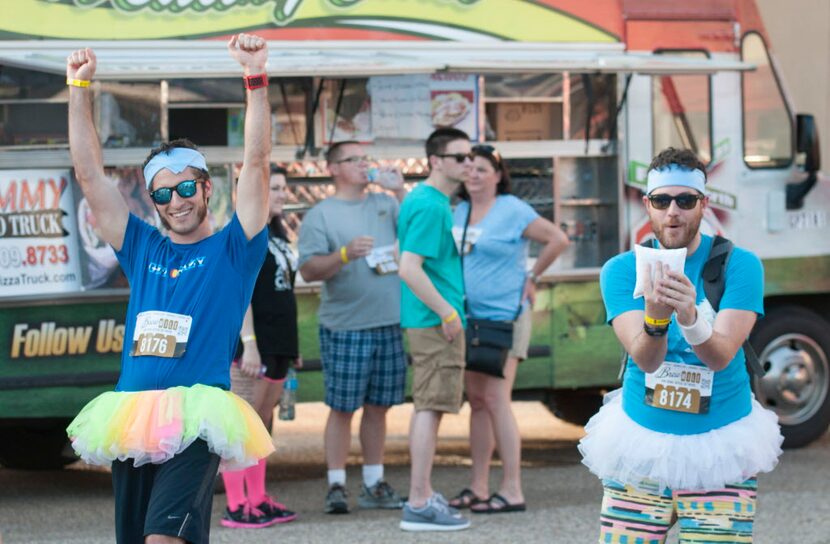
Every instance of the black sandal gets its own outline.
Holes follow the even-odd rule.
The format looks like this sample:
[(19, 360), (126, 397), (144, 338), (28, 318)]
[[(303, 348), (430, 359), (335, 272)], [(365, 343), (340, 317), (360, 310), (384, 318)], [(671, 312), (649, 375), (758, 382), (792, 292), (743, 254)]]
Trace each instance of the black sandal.
[(482, 499), (476, 496), (474, 492), (468, 488), (465, 488), (449, 501), (449, 506), (458, 509), (464, 509), (469, 508), (474, 505), (483, 504), (488, 502), (488, 499)]
[(481, 502), (487, 504), (487, 508), (475, 509), (471, 509), (471, 512), (479, 514), (492, 514), (501, 513), (522, 512), (526, 511), (526, 504), (524, 503), (510, 504), (504, 497), (497, 493), (495, 493), (489, 497), (491, 498)]

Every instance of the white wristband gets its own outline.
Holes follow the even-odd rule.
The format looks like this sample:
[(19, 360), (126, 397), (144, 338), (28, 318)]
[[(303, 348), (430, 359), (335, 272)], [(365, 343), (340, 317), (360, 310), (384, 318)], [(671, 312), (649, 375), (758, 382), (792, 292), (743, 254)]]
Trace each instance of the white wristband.
[(702, 316), (700, 311), (697, 311), (696, 320), (691, 326), (685, 326), (677, 322), (685, 339), (690, 345), (695, 346), (702, 344), (711, 338), (713, 331), (711, 324)]

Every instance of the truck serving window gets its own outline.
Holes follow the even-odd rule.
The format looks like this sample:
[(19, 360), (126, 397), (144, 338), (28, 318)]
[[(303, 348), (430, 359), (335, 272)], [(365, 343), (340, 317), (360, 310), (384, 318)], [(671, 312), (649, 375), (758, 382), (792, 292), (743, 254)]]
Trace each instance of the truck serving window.
[[(169, 139), (188, 136), (200, 145), (242, 147), (244, 133), (244, 89), (233, 80), (225, 78), (203, 78), (199, 79), (170, 79), (168, 93)], [(306, 105), (308, 86), (311, 81), (306, 78), (269, 78), (269, 100), (272, 110), (272, 144), (300, 146), (306, 139)]]
[(143, 148), (156, 146), (161, 139), (161, 90), (159, 82), (102, 81), (98, 98), (98, 119), (97, 128), (103, 147), (110, 148), (139, 147)]
[(751, 168), (778, 168), (787, 166), (792, 162), (793, 154), (792, 117), (782, 93), (777, 77), (770, 60), (766, 46), (761, 36), (756, 33), (748, 33), (742, 40), (742, 61), (756, 65), (756, 70), (742, 73), (743, 125), (743, 150), (745, 163)]
[(68, 144), (67, 113), (68, 93), (66, 89), (65, 78), (61, 76), (0, 65), (0, 146), (48, 146)]
[[(664, 75), (652, 77), (652, 87), (653, 151), (654, 155), (667, 147), (686, 148), (694, 151), (704, 163), (709, 163), (712, 155), (711, 139), (711, 106), (710, 77), (706, 75)], [(704, 51), (670, 51), (672, 55), (690, 57), (708, 57)], [(668, 51), (660, 51), (657, 53), (668, 53)]]
[(563, 139), (564, 131), (564, 100), (563, 91), (566, 84), (563, 74), (489, 74), (484, 77), (485, 85), (486, 140), (511, 141), (554, 140)]

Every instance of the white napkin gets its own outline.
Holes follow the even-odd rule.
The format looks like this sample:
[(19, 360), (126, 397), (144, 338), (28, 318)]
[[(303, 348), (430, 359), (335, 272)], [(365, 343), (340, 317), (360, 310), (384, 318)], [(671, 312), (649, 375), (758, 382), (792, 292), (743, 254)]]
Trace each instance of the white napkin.
[(673, 271), (682, 273), (684, 269), (687, 248), (671, 249), (658, 249), (645, 247), (638, 244), (635, 247), (636, 269), (636, 281), (633, 296), (635, 299), (643, 296), (644, 292), (644, 284), (649, 265), (651, 265), (651, 280), (654, 281), (656, 267), (655, 264), (660, 263), (666, 264)]

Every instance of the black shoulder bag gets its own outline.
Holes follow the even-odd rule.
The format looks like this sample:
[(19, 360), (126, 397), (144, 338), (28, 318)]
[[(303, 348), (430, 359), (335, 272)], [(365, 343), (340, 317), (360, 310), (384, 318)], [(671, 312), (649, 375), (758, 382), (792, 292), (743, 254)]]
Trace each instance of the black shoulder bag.
[[(465, 287), (464, 308), (467, 316), (466, 341), (466, 370), (478, 372), (500, 378), (504, 377), (503, 370), (509, 351), (513, 344), (513, 335), (514, 321), (499, 321), (473, 318), (470, 314), (467, 302)], [(470, 203), (463, 231), (461, 244), (462, 279), (466, 237), (470, 219), (472, 204)], [(520, 294), (520, 301), (514, 322), (520, 314), (522, 307)]]

